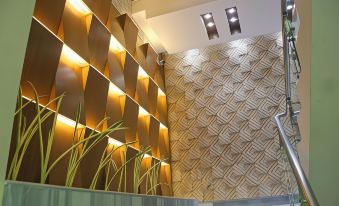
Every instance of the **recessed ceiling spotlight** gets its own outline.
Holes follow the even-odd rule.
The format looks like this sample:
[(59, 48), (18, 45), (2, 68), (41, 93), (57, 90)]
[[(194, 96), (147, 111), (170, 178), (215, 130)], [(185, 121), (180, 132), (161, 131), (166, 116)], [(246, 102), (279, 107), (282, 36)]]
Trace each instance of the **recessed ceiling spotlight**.
[(287, 10), (292, 10), (294, 7), (294, 5), (288, 5), (287, 8)]
[(232, 17), (230, 20), (230, 22), (234, 23), (235, 22), (239, 20), (235, 17)]
[(208, 28), (209, 27), (213, 27), (215, 24), (212, 22), (208, 22), (210, 23), (207, 23)]
[(210, 11), (210, 13), (201, 14), (200, 16), (203, 24), (207, 33), (209, 40), (217, 38), (219, 38), (218, 32), (217, 29), (213, 16), (213, 15)]
[(231, 35), (238, 34), (236, 33), (241, 33), (240, 21), (237, 8), (235, 7), (230, 7), (225, 9), (226, 14), (228, 23), (229, 25)]
[(208, 13), (203, 16), (205, 19), (209, 19), (213, 16), (209, 13)]
[(232, 14), (237, 11), (233, 8), (231, 8), (226, 11), (230, 14)]

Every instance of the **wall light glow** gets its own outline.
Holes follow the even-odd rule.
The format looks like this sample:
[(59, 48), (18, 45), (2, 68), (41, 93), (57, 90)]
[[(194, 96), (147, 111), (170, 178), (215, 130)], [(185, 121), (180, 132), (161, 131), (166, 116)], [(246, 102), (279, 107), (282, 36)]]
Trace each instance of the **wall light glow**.
[(109, 138), (108, 141), (109, 144), (112, 145), (118, 146), (118, 147), (123, 145), (123, 143), (119, 141), (112, 138)]
[(145, 155), (144, 153), (143, 159), (149, 158), (153, 157), (152, 156), (146, 153)]
[(140, 65), (139, 67), (138, 74), (138, 78), (144, 79), (142, 78), (148, 78), (149, 77), (147, 73), (145, 71)]
[(160, 124), (160, 129), (167, 129), (167, 127), (161, 123)]
[(161, 162), (161, 165), (164, 166), (169, 166), (169, 164), (165, 162)]
[(166, 96), (165, 93), (161, 90), (163, 89), (158, 88), (158, 96)]
[[(57, 119), (57, 121), (61, 122), (66, 125), (71, 127), (75, 127), (76, 126), (76, 122), (62, 115), (58, 114)], [(82, 128), (83, 126), (79, 124), (78, 123), (78, 128)]]
[(64, 43), (62, 51), (62, 56), (69, 61), (73, 63), (77, 64), (82, 67), (82, 66), (86, 66), (89, 64), (86, 61), (75, 52), (66, 45)]
[(111, 36), (110, 43), (110, 47), (109, 47), (112, 52), (117, 53), (124, 52), (125, 50), (124, 48), (116, 38), (112, 35)]
[(110, 83), (109, 88), (109, 92), (111, 92), (113, 94), (120, 96), (125, 95), (123, 91), (118, 88), (117, 86), (112, 83)]
[(84, 2), (81, 0), (67, 0), (67, 2), (69, 2), (72, 7), (78, 12), (84, 15), (87, 15), (91, 13), (91, 12)]
[(150, 115), (145, 109), (140, 106), (139, 107), (139, 116), (149, 116)]

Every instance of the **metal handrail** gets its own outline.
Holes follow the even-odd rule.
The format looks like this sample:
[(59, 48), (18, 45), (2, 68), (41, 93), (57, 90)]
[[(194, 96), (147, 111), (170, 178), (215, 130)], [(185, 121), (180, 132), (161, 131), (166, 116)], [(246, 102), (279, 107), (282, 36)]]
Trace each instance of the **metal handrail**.
[(290, 112), (291, 116), (298, 114), (300, 112), (294, 112), (291, 101), (291, 84), (290, 86), (291, 78), (290, 73), (291, 71), (289, 55), (289, 49), (288, 32), (285, 26), (285, 22), (288, 18), (287, 7), (287, 0), (281, 0), (282, 24), (283, 48), (284, 62), (284, 66), (286, 70), (285, 76), (286, 108), (285, 112), (279, 114), (275, 116), (275, 120), (277, 124), (279, 131), (281, 143), (282, 146), (285, 150), (290, 164), (298, 185), (302, 192), (305, 199), (310, 206), (320, 206), (310, 184), (303, 170), (298, 157), (293, 148), (285, 131), (282, 123), (280, 118), (286, 117)]
[(283, 147), (286, 151), (287, 156), (293, 172), (294, 176), (296, 177), (297, 183), (303, 194), (307, 202), (310, 206), (319, 206), (319, 204), (310, 184), (305, 174), (299, 161), (298, 157), (294, 151), (293, 147), (290, 142), (288, 137), (285, 132), (285, 131), (281, 122), (281, 118), (287, 116), (287, 112), (283, 113), (282, 113), (275, 116), (275, 120), (277, 124), (279, 130), (281, 143)]

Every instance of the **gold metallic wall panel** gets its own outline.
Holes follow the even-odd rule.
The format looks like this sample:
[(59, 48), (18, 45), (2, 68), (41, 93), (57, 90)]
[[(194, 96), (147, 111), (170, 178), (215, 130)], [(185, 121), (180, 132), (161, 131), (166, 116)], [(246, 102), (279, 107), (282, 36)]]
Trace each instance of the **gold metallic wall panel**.
[[(62, 154), (66, 151), (73, 145), (73, 141), (74, 127), (72, 127), (62, 122), (58, 121), (57, 123), (56, 121), (55, 133), (52, 148), (50, 157), (51, 161), (51, 162), (56, 160)], [(69, 165), (69, 163), (70, 153), (69, 153), (57, 164), (51, 172), (48, 179), (48, 183), (50, 184), (63, 186), (65, 185), (67, 173), (66, 172)], [(80, 187), (82, 186), (81, 179), (81, 170), (79, 170), (75, 178), (74, 182), (74, 186), (76, 187)], [(78, 129), (78, 133), (80, 136), (81, 130), (82, 129)]]
[(107, 61), (108, 52), (109, 48), (110, 40), (111, 35), (104, 25), (102, 25), (98, 19), (94, 16), (93, 15), (89, 32), (88, 41), (89, 47), (90, 61), (89, 63), (96, 68), (103, 74), (105, 73), (105, 69)]
[(160, 128), (159, 135), (159, 147), (160, 157), (161, 159), (165, 159), (168, 162), (170, 162), (170, 151), (169, 144), (168, 133), (168, 129), (164, 129)]
[[(41, 164), (40, 161), (40, 147), (39, 136), (36, 132), (32, 138), (32, 139), (26, 150), (29, 155), (24, 155), (20, 168), (17, 179), (19, 181), (25, 181), (39, 183), (40, 181)], [(27, 126), (31, 123), (35, 117), (36, 113), (36, 104), (30, 103), (21, 111), (26, 118)], [(51, 115), (45, 122), (45, 123), (42, 127), (43, 141), (47, 141), (48, 133), (53, 121), (54, 115)], [(13, 126), (12, 135), (12, 139), (10, 149), (9, 157), (13, 157), (15, 150), (17, 138), (17, 128)], [(9, 171), (9, 167), (12, 160), (9, 160), (7, 168), (7, 172)], [(14, 120), (16, 126), (18, 121), (18, 115)], [(24, 99), (23, 104), (29, 103), (27, 102), (29, 101)], [(45, 111), (44, 115), (47, 112)]]
[(149, 120), (148, 118), (149, 130), (149, 140), (152, 150), (152, 155), (158, 158), (160, 158), (159, 149), (159, 131), (160, 125), (159, 123), (154, 117), (150, 116)]
[(122, 58), (124, 58), (124, 54), (114, 54), (113, 52), (109, 51), (108, 56), (108, 75), (107, 75), (111, 82), (112, 82), (123, 91), (126, 92), (125, 87), (124, 68), (122, 64), (125, 61), (122, 61)]
[(92, 15), (87, 15), (87, 16), (77, 13), (73, 7), (66, 2), (66, 4), (62, 20), (62, 27), (61, 31), (63, 31), (63, 33), (59, 35), (68, 46), (74, 51), (82, 57), (85, 61), (89, 62), (90, 60), (89, 48), (88, 41), (88, 30), (89, 24), (87, 23), (91, 21)]
[[(171, 55), (166, 55), (165, 76), (169, 110), (169, 123), (174, 195), (179, 197), (194, 198), (205, 201), (263, 197), (287, 194), (282, 168), (279, 160), (280, 156), (278, 132), (273, 116), (285, 110), (284, 84), (284, 71), (283, 67), (281, 33), (267, 35), (234, 41), (201, 49), (197, 49)], [(288, 132), (292, 131), (291, 125), (285, 122), (285, 127)]]
[[(91, 183), (96, 173), (100, 163), (101, 162), (97, 160), (100, 160), (103, 154), (106, 150), (105, 151), (108, 142), (108, 138), (104, 138), (91, 149), (81, 162), (80, 165), (81, 175), (81, 179), (82, 187), (86, 188), (90, 188)], [(95, 188), (98, 189), (103, 190), (105, 186), (104, 179), (105, 172), (102, 169), (99, 173), (97, 184)], [(92, 131), (86, 128), (85, 137), (86, 138), (89, 136)], [(94, 141), (96, 140), (92, 140), (90, 142)]]
[(137, 37), (138, 33), (138, 29), (136, 25), (135, 25), (133, 21), (127, 14), (124, 14), (117, 17), (117, 20), (123, 31), (124, 35), (124, 45), (127, 51), (129, 51), (130, 54), (134, 54), (135, 53)]
[(89, 67), (83, 68), (79, 67), (79, 66), (66, 61), (62, 57), (55, 77), (55, 92), (56, 92), (55, 96), (59, 96), (65, 93), (59, 112), (70, 119), (75, 119), (77, 114), (77, 109), (80, 103), (81, 106), (80, 123), (85, 125), (85, 104), (83, 83), (87, 80), (83, 80), (83, 73), (88, 73)]
[(164, 78), (165, 80), (164, 75), (164, 71), (163, 67), (162, 67), (158, 65), (156, 69), (155, 75), (154, 79), (157, 84), (161, 89), (164, 93), (165, 91), (165, 85)]
[(124, 109), (123, 116), (124, 126), (129, 128), (127, 129), (129, 130), (125, 130), (125, 142), (132, 142), (136, 140), (136, 135), (138, 116), (139, 106), (131, 99), (127, 96), (126, 96)]
[(148, 91), (149, 83), (150, 82), (149, 78), (138, 78), (137, 81), (136, 87), (136, 91), (135, 98), (140, 105), (144, 108), (149, 111)]
[(166, 96), (158, 96), (157, 103), (157, 109), (156, 116), (161, 122), (167, 126), (167, 100)]
[[(104, 119), (106, 110), (106, 106), (107, 98), (109, 87), (109, 81), (102, 75), (96, 70), (92, 67), (90, 67), (88, 74), (87, 81), (85, 89), (84, 98), (85, 96), (85, 109), (84, 107), (86, 114), (86, 125), (92, 128), (96, 128), (97, 125)], [(102, 128), (98, 128), (99, 132)]]
[[(118, 96), (111, 92), (108, 92), (107, 102), (106, 111), (106, 117), (110, 119), (107, 120), (107, 125), (108, 127), (113, 124), (119, 121), (122, 121), (123, 119), (122, 103), (124, 104), (126, 96)], [(110, 136), (115, 139), (121, 142), (123, 142), (125, 141), (124, 136), (124, 132), (122, 129), (111, 134)]]
[[(31, 82), (35, 87), (39, 95), (46, 95), (46, 97), (41, 99), (41, 103), (45, 104), (48, 102), (56, 73), (63, 44), (59, 40), (40, 25), (37, 21), (33, 19), (32, 21), (31, 30), (29, 37), (24, 64), (23, 67), (21, 79), (21, 84), (24, 95), (30, 98), (34, 98), (34, 93), (32, 87), (27, 83)], [(46, 65), (50, 65), (47, 68)]]
[[(151, 147), (149, 162), (158, 163), (160, 157), (169, 158), (168, 133), (160, 133), (160, 121), (167, 126), (167, 113), (166, 96), (161, 96), (158, 102), (158, 86), (153, 79), (159, 67), (156, 61), (156, 55), (148, 44), (143, 45), (148, 49), (144, 52), (142, 62), (134, 57), (138, 32), (137, 27), (128, 15), (119, 13), (124, 9), (114, 7), (109, 0), (87, 0), (74, 2), (66, 0), (44, 1), (37, 0), (22, 75), (21, 85), (23, 89), (23, 94), (29, 99), (34, 99), (33, 93), (26, 81), (32, 82), (39, 94), (44, 96), (40, 103), (46, 104), (51, 99), (64, 95), (58, 114), (50, 157), (50, 162), (56, 159), (74, 144), (73, 139), (73, 131), (79, 105), (81, 106), (80, 119), (80, 127), (77, 132), (78, 137), (77, 141), (89, 137), (90, 132), (96, 132), (106, 128), (118, 121), (123, 121), (124, 130), (120, 130), (115, 132), (95, 146), (85, 156), (78, 169), (72, 186), (88, 189), (96, 171), (103, 153), (107, 146), (112, 149), (108, 137), (125, 143), (139, 142), (114, 152), (113, 158), (118, 168), (123, 165), (124, 159), (131, 160), (142, 148)], [(36, 134), (29, 146), (18, 179), (22, 181), (35, 182), (40, 182), (40, 146), (39, 139)], [(122, 170), (114, 179), (108, 190), (119, 191), (133, 192), (134, 160), (127, 164), (126, 176)], [(65, 186), (69, 160), (67, 155), (56, 166), (46, 180), (46, 184)], [(52, 128), (53, 118), (56, 113), (56, 102), (48, 108), (54, 115), (43, 124), (44, 148), (47, 143), (48, 132)], [(164, 189), (164, 185), (171, 184), (171, 178), (159, 178), (161, 182), (154, 194), (161, 194), (172, 195), (171, 186)], [(36, 104), (33, 102), (23, 110), (28, 122), (34, 118)], [(96, 189), (105, 190), (104, 176), (108, 173), (108, 167), (100, 171)], [(13, 130), (9, 161), (13, 158), (14, 148), (16, 144), (16, 136), (17, 118), (13, 126)], [(139, 65), (143, 65), (152, 78), (145, 76), (145, 80), (138, 80)], [(97, 124), (106, 117), (108, 118), (102, 127), (96, 128)], [(143, 108), (153, 114), (139, 113)], [(122, 175), (122, 187), (118, 188), (121, 173)], [(111, 165), (109, 177), (115, 172)], [(161, 82), (163, 92), (163, 77), (156, 80)], [(114, 42), (114, 38), (118, 40), (122, 46)], [(141, 168), (145, 171), (151, 165)], [(171, 170), (166, 170), (166, 177)], [(145, 186), (142, 192), (147, 193)], [(160, 110), (160, 118), (156, 117)], [(126, 157), (124, 149), (128, 152)]]
[(51, 0), (36, 0), (36, 2), (33, 16), (36, 18), (52, 31), (55, 34), (59, 33), (58, 32), (64, 9), (66, 0), (57, 0), (59, 1)]
[(136, 87), (138, 72), (138, 68), (139, 66), (137, 62), (136, 63), (132, 56), (127, 53), (126, 53), (124, 65), (124, 70), (123, 70), (125, 82), (125, 92), (133, 98), (135, 97)]
[(138, 119), (137, 137), (138, 142), (140, 149), (141, 147), (146, 148), (150, 146), (149, 131), (149, 120), (150, 116), (139, 116)]
[(172, 188), (171, 184), (172, 184), (171, 172), (171, 168), (170, 165), (165, 165), (161, 167), (160, 177), (161, 189), (161, 194), (167, 196), (171, 196), (173, 195)]
[(151, 114), (156, 115), (157, 102), (158, 94), (158, 86), (153, 81), (149, 81), (148, 88), (147, 96), (148, 106), (148, 110)]
[(111, 4), (111, 1), (109, 0), (84, 0), (84, 1), (93, 12), (100, 20), (102, 22), (105, 24), (106, 24), (108, 20), (109, 12)]

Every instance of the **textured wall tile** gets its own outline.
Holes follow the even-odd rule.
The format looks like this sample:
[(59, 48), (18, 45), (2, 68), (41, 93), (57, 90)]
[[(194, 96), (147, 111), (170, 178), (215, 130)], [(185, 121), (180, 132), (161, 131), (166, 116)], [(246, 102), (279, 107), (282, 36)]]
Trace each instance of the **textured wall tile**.
[[(217, 45), (202, 49), (196, 49), (166, 56), (165, 75), (168, 98), (170, 137), (171, 137), (172, 162), (174, 195), (180, 197), (195, 198), (206, 201), (261, 197), (287, 194), (282, 165), (280, 161), (280, 155), (278, 133), (274, 119), (275, 115), (284, 110), (285, 101), (284, 92), (284, 71), (283, 67), (281, 35), (277, 33)], [(289, 134), (294, 134), (289, 122), (284, 123)]]

